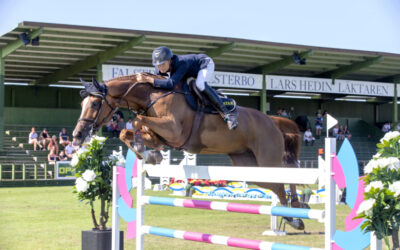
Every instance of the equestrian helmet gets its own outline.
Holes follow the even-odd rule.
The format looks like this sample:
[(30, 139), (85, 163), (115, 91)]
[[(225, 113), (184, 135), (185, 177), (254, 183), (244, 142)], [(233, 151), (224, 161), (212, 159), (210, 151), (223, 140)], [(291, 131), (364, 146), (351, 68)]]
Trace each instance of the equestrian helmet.
[(157, 48), (156, 47), (153, 51), (152, 56), (152, 62), (154, 66), (157, 66), (162, 64), (171, 59), (173, 55), (172, 51), (168, 47), (162, 46)]

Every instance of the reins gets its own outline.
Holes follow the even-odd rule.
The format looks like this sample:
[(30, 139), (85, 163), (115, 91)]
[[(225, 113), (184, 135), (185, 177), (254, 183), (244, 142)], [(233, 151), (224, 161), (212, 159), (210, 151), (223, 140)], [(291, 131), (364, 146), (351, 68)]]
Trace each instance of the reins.
[(101, 98), (102, 102), (95, 119), (79, 118), (77, 122), (84, 121), (90, 123), (90, 130), (89, 134), (92, 135), (94, 131), (97, 131), (98, 127), (97, 123), (105, 102), (109, 106), (111, 110), (103, 119), (100, 124), (104, 123), (109, 117), (113, 115), (117, 112), (122, 101), (125, 101), (128, 107), (128, 110), (136, 116), (138, 115), (147, 114), (147, 111), (159, 100), (169, 95), (174, 94), (185, 94), (185, 92), (172, 90), (165, 93), (159, 96), (153, 100), (147, 105), (145, 109), (141, 109), (137, 111), (131, 108), (128, 101), (126, 100), (126, 96), (131, 92), (133, 88), (139, 84), (138, 82), (132, 84), (124, 94), (116, 103), (115, 107), (112, 106), (107, 99), (107, 95), (103, 93), (90, 93), (89, 95)]

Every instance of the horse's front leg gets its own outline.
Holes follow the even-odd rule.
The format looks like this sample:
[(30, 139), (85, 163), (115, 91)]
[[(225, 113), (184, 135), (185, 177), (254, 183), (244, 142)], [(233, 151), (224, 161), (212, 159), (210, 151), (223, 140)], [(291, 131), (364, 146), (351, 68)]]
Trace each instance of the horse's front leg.
[[(135, 147), (137, 148), (142, 147), (143, 144), (148, 147), (158, 150), (163, 150), (164, 146), (159, 140), (155, 134), (149, 129), (147, 127), (143, 127), (140, 129), (140, 133), (139, 135), (133, 130), (124, 129), (121, 131), (120, 138), (129, 148), (137, 146)], [(140, 137), (140, 141), (138, 141), (139, 136)], [(137, 150), (140, 151), (144, 151), (142, 150)]]
[(137, 139), (136, 133), (138, 132), (133, 130), (123, 129), (120, 134), (120, 138), (136, 155), (139, 159), (145, 159), (146, 163), (155, 164), (160, 163), (163, 159), (162, 155), (160, 151), (163, 147), (163, 145), (159, 142), (157, 137), (155, 142), (151, 140), (146, 139), (151, 138), (149, 133), (145, 131), (145, 136), (146, 140), (144, 140), (146, 145), (151, 147), (155, 149), (155, 150), (148, 151), (150, 150), (145, 151), (145, 149), (143, 145), (143, 143), (136, 143), (138, 142), (134, 139)]
[(178, 143), (178, 144), (184, 139), (182, 136), (183, 129), (181, 124), (176, 122), (175, 120), (170, 117), (166, 116), (162, 117), (151, 117), (138, 115), (136, 119), (137, 119), (137, 124), (140, 124), (142, 127), (145, 126), (155, 133), (163, 137), (166, 141)]

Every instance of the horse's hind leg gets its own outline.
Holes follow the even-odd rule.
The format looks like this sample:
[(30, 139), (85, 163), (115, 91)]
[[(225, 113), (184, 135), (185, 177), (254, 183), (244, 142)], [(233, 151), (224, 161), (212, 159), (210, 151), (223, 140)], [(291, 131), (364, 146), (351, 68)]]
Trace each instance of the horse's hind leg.
[[(231, 158), (233, 167), (234, 166), (258, 166), (258, 164), (256, 158), (252, 152), (250, 151), (244, 153), (238, 154), (229, 154), (230, 159)], [(264, 188), (269, 189), (275, 193), (278, 197), (280, 201), (281, 204), (286, 206), (287, 204), (286, 193), (284, 188), (284, 184), (270, 183), (257, 183), (257, 185)]]

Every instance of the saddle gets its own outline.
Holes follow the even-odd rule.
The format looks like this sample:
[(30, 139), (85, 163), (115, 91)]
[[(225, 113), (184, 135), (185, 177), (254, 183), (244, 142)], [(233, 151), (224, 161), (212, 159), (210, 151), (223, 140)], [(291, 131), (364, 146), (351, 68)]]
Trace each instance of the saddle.
[[(187, 103), (192, 110), (209, 114), (220, 114), (207, 99), (202, 94), (198, 89), (193, 78), (191, 78), (187, 80), (187, 83), (184, 80), (180, 83)], [(217, 92), (221, 99), (223, 103), (231, 113), (236, 111), (236, 103), (234, 99), (229, 98), (221, 93), (222, 92), (218, 91)]]

